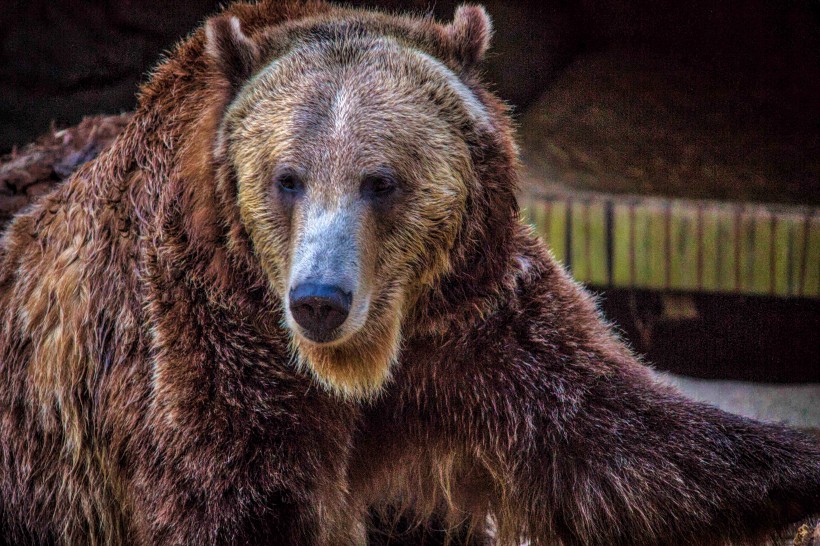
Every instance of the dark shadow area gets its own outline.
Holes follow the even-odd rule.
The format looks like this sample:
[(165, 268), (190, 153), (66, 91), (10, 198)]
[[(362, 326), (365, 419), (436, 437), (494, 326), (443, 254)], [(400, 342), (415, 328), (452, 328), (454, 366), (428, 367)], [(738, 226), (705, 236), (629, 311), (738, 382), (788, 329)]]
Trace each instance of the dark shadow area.
[(161, 54), (200, 23), (205, 16), (218, 8), (219, 3), (212, 0), (181, 0), (170, 2), (155, 0), (96, 1), (86, 0), (13, 0), (3, 3), (0, 13), (0, 153), (6, 152), (14, 145), (23, 145), (48, 130), (51, 122), (62, 128), (77, 123), (86, 115), (133, 110), (138, 84), (147, 79), (147, 73), (158, 61)]
[[(805, 118), (820, 118), (820, 104), (816, 99), (820, 90), (820, 4), (811, 0), (782, 2), (723, 0), (716, 2), (589, 0), (487, 0), (483, 2), (494, 19), (496, 32), (486, 71), (500, 95), (521, 112), (543, 94), (552, 79), (578, 55), (609, 48), (639, 47), (708, 72), (729, 74), (740, 94), (772, 89), (768, 108), (801, 109)], [(220, 6), (215, 0), (179, 0), (171, 3), (157, 0), (94, 1), (90, 0), (11, 0), (0, 11), (0, 154), (8, 151), (14, 144), (23, 145), (46, 131), (53, 120), (59, 127), (78, 123), (83, 115), (124, 112), (134, 107), (136, 89), (161, 54)], [(442, 19), (450, 19), (460, 0), (362, 0), (346, 3), (399, 11), (430, 12)]]
[(729, 295), (703, 294), (687, 296), (694, 306), (693, 315), (687, 318), (670, 317), (663, 300), (664, 295), (655, 292), (626, 290), (607, 290), (601, 294), (601, 307), (606, 317), (615, 323), (636, 351), (644, 355), (646, 361), (661, 370), (707, 379), (727, 379), (776, 383), (820, 382), (820, 306), (818, 301)]

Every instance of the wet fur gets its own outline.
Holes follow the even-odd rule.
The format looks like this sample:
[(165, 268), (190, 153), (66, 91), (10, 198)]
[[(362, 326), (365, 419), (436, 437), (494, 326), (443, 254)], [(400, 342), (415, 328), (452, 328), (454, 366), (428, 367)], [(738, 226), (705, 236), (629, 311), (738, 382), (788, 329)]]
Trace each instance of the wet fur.
[[(456, 25), (337, 9), (320, 3), (288, 4), (273, 2), (227, 8), (241, 22), (239, 36), (229, 20), (212, 23), (228, 64), (215, 64), (202, 29), (178, 46), (144, 86), (135, 118), (113, 147), (11, 224), (0, 247), (0, 539), (12, 544), (222, 543), (351, 544), (363, 542), (370, 513), (395, 514), (398, 508), (423, 521), (430, 514), (454, 529), (474, 528), (471, 540), (481, 543), (487, 514), (491, 512), (502, 544), (529, 537), (534, 543), (593, 544), (699, 544), (754, 540), (820, 509), (820, 449), (815, 441), (782, 427), (757, 423), (692, 402), (658, 383), (604, 322), (589, 295), (571, 280), (537, 239), (519, 223), (515, 200), (516, 152), (506, 109), (478, 81), (474, 66), (485, 50), (489, 32), (471, 11)], [(468, 86), (490, 114), (488, 127), (463, 126), (470, 166), (462, 219), (443, 259), (419, 263), (434, 273), (404, 297), (400, 345), (390, 380), (377, 398), (366, 403), (335, 396), (298, 369), (263, 250), (254, 248), (238, 206), (235, 171), (225, 160), (223, 114), (256, 61), (271, 57), (292, 40), (362, 29), (375, 36), (388, 34), (439, 59)]]

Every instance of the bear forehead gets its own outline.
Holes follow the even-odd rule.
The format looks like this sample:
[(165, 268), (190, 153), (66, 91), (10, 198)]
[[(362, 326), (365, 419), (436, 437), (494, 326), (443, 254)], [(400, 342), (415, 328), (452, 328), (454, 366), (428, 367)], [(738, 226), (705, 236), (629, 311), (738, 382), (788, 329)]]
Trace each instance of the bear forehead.
[(348, 116), (374, 116), (385, 121), (402, 118), (401, 114), (430, 115), (431, 119), (446, 113), (446, 125), (462, 127), (469, 125), (478, 130), (489, 125), (488, 114), (484, 106), (468, 86), (446, 65), (426, 52), (386, 36), (347, 36), (336, 39), (301, 43), (285, 54), (271, 61), (253, 76), (240, 92), (231, 109), (235, 120), (255, 114), (288, 111), (301, 113), (301, 121), (308, 124), (330, 116), (337, 124)]
[(228, 128), (234, 160), (242, 172), (255, 172), (263, 166), (285, 161), (315, 172), (332, 171), (336, 174), (388, 166), (408, 177), (441, 178), (442, 169), (470, 170), (465, 131), (479, 131), (488, 123), (485, 108), (468, 87), (447, 67), (429, 54), (387, 37), (352, 38), (303, 44), (267, 64), (242, 89), (230, 110)]

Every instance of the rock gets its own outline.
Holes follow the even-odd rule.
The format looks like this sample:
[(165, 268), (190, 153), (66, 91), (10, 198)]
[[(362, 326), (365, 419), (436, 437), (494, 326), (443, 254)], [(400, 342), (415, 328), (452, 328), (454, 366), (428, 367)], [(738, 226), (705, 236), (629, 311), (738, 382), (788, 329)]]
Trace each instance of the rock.
[(75, 171), (78, 167), (94, 158), (112, 143), (116, 136), (124, 129), (131, 117), (130, 113), (111, 116), (96, 116), (84, 118), (79, 125), (58, 131), (54, 129), (22, 148), (4, 156), (0, 156), (0, 231), (16, 212), (50, 191)]

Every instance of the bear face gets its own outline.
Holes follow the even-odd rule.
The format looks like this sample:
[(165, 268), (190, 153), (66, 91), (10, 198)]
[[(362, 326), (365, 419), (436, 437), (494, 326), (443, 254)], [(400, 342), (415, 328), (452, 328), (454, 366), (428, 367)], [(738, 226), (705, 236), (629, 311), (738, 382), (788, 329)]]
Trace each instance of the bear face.
[[(298, 359), (325, 386), (346, 396), (363, 397), (379, 391), (399, 353), (403, 319), (423, 292), (451, 268), (450, 255), (463, 225), (467, 201), (478, 185), (469, 144), (489, 132), (490, 120), (484, 106), (451, 68), (405, 38), (394, 38), (360, 15), (355, 20), (305, 21), (269, 41), (291, 44), (286, 51), (267, 45), (279, 54), (259, 68), (244, 68), (252, 74), (227, 107), (220, 134), (224, 148), (223, 159), (235, 174), (239, 214), (260, 263), (279, 298)], [(254, 57), (265, 57), (243, 33), (236, 19), (210, 25), (209, 38), (214, 54), (227, 78), (232, 73), (223, 67), (241, 67)], [(462, 8), (449, 29), (455, 37), (465, 33), (479, 51), (485, 49), (490, 23), (482, 9)]]

